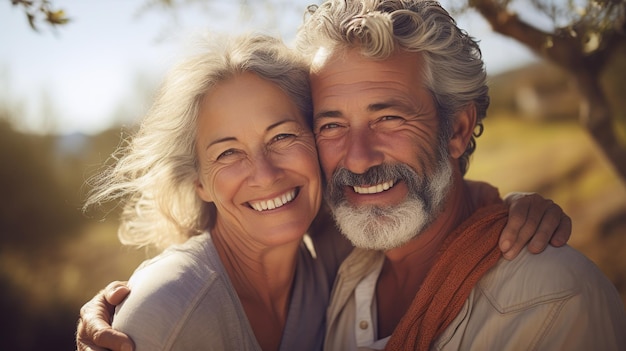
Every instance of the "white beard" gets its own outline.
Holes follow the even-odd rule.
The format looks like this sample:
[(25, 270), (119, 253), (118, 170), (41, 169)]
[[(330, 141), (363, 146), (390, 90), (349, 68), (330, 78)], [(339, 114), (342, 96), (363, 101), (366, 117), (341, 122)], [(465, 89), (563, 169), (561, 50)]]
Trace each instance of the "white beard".
[[(375, 206), (354, 207), (345, 200), (333, 208), (334, 217), (341, 231), (356, 247), (375, 250), (388, 250), (402, 246), (418, 235), (431, 224), (441, 211), (452, 181), (452, 168), (447, 158), (440, 161), (434, 174), (426, 180), (421, 182), (424, 188), (421, 192), (412, 192), (413, 194), (422, 193), (427, 199), (412, 194), (403, 202), (395, 206), (383, 208)], [(426, 206), (427, 202), (431, 206)]]

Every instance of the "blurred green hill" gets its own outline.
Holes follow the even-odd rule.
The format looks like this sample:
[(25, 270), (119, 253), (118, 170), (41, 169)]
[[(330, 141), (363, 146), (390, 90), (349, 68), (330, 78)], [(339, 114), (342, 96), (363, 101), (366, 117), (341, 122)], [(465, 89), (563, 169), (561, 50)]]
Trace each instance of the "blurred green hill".
[[(0, 307), (2, 311), (0, 335), (3, 350), (70, 350), (74, 348), (74, 332), (80, 306), (111, 280), (125, 280), (148, 254), (121, 246), (116, 238), (117, 212), (114, 207), (106, 209), (110, 213), (95, 211), (83, 214), (80, 207), (89, 188), (85, 183), (89, 176), (97, 172), (120, 141), (120, 128), (114, 128), (97, 135), (44, 136), (23, 134), (13, 130), (7, 121), (14, 120), (14, 116), (0, 116), (0, 192), (5, 200), (0, 202)], [(626, 185), (620, 180), (589, 137), (576, 120), (577, 106), (575, 93), (563, 75), (546, 65), (537, 65), (491, 78), (492, 107), (485, 122), (485, 134), (478, 139), (477, 150), (470, 165), (468, 178), (487, 181), (498, 187), (503, 195), (511, 191), (536, 191), (560, 204), (573, 219), (574, 229), (570, 243), (597, 263), (617, 287), (626, 303)]]

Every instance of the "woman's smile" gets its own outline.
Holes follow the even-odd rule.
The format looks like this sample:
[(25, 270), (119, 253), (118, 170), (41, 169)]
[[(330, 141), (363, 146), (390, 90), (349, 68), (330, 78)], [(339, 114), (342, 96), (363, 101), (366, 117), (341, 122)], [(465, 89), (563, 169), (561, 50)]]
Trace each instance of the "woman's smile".
[(299, 188), (294, 188), (278, 196), (265, 200), (248, 201), (248, 205), (253, 209), (260, 212), (276, 209), (281, 207), (293, 201), (297, 197)]

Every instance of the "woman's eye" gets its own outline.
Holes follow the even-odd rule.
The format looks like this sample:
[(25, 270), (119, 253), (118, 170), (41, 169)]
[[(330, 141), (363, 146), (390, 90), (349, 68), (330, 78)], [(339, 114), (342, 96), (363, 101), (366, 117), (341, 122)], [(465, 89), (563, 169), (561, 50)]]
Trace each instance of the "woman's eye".
[(272, 138), (272, 141), (278, 141), (293, 137), (296, 135), (294, 134), (286, 133), (282, 133), (277, 135)]
[(236, 150), (232, 149), (228, 149), (221, 153), (217, 156), (217, 160), (219, 160), (232, 155), (236, 153)]

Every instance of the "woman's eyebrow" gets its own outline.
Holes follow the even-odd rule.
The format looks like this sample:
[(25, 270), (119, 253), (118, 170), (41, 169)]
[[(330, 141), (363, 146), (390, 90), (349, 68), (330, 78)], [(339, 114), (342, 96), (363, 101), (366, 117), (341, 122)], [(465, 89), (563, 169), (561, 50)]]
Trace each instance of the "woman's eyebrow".
[(208, 144), (205, 149), (207, 149), (212, 146), (221, 143), (231, 141), (235, 141), (238, 139), (235, 137), (225, 137), (213, 141)]
[[(235, 137), (229, 136), (228, 137), (224, 137), (210, 142), (207, 146), (206, 149), (207, 149), (212, 146), (221, 143), (231, 141), (235, 141), (239, 140)], [(266, 131), (269, 131), (277, 127), (286, 123), (293, 122), (293, 120), (289, 119), (284, 119), (272, 124), (266, 128)]]
[(286, 118), (288, 119), (284, 119), (272, 124), (266, 128), (266, 131), (270, 131), (270, 130), (286, 123), (292, 122), (296, 122), (294, 120), (290, 119)]

